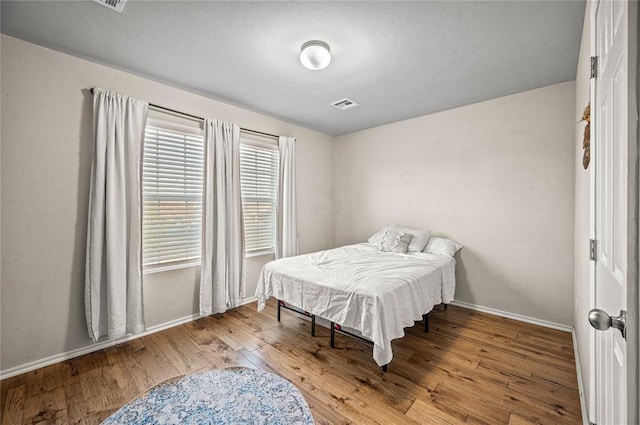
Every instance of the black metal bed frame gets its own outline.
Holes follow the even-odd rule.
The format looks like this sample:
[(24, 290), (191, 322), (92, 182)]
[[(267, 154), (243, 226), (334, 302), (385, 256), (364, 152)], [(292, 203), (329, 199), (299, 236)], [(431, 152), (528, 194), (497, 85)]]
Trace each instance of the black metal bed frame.
[(287, 305), (284, 301), (277, 300), (278, 305), (277, 312), (277, 321), (280, 322), (281, 318), (281, 308), (284, 308), (288, 310), (296, 312), (296, 313), (304, 315), (311, 318), (312, 325), (311, 334), (315, 338), (315, 334), (316, 320), (315, 315), (313, 315), (308, 312), (298, 308)]
[[(283, 308), (311, 318), (311, 334), (314, 338), (316, 335), (316, 316), (304, 310), (288, 305), (283, 300), (277, 300), (277, 319), (279, 323), (281, 319), (281, 309)], [(336, 331), (368, 343), (372, 343), (372, 341), (360, 335), (358, 335), (343, 329), (341, 325), (330, 320), (330, 347), (335, 349), (335, 333)], [(422, 315), (424, 324), (424, 332), (429, 333), (429, 313), (427, 313)], [(383, 372), (388, 372), (388, 364), (384, 364), (381, 368)], [(447, 310), (447, 304), (444, 304), (444, 309)]]

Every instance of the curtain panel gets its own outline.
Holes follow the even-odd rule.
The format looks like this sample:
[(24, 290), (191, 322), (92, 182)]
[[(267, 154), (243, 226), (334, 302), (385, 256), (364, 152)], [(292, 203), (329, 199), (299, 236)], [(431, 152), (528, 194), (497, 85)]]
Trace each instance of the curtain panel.
[(91, 175), (87, 240), (85, 282), (85, 308), (89, 335), (95, 341), (105, 336), (111, 341), (130, 333), (136, 334), (145, 331), (142, 296), (141, 165), (145, 124), (148, 111), (148, 103), (106, 90), (95, 88), (94, 93), (93, 110), (94, 154)]
[(202, 227), (203, 241), (201, 278), (200, 287), (200, 315), (204, 316), (222, 312), (240, 305), (243, 297), (245, 274), (244, 237), (240, 177), (240, 127), (234, 124), (206, 119), (204, 127), (205, 141), (205, 169), (203, 203), (203, 223)]
[(297, 223), (296, 202), (296, 182), (295, 144), (296, 140), (292, 137), (279, 136), (280, 165), (278, 195), (278, 203), (276, 229), (276, 250), (275, 257), (276, 259), (298, 255)]

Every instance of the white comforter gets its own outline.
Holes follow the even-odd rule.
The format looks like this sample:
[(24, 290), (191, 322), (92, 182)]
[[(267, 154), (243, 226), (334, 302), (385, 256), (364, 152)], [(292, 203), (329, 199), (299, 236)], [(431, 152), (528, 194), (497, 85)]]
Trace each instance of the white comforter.
[(404, 328), (412, 325), (441, 302), (450, 303), (453, 299), (455, 288), (455, 259), (451, 257), (422, 253), (397, 254), (377, 251), (372, 244), (364, 243), (273, 261), (263, 266), (257, 286), (258, 311), (262, 311), (268, 298), (273, 296), (308, 312), (360, 332), (374, 343), (373, 358), (381, 366), (389, 363), (393, 356), (391, 346), (391, 340), (404, 336)]

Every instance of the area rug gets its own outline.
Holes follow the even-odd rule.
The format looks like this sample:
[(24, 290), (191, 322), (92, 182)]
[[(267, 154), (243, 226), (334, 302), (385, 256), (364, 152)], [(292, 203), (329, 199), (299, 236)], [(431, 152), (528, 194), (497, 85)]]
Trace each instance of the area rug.
[(279, 376), (259, 370), (239, 367), (236, 367), (183, 376), (161, 383), (123, 407), (104, 421), (105, 425), (124, 424), (264, 424), (314, 424), (310, 410), (302, 394), (289, 382)]

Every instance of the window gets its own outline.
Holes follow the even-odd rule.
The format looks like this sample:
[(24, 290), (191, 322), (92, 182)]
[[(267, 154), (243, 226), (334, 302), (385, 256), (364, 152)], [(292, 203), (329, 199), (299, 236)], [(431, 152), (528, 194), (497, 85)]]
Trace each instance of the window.
[(241, 132), (240, 161), (241, 187), (245, 236), (245, 250), (248, 255), (258, 255), (271, 253), (275, 252), (275, 238), (279, 160), (279, 154), (276, 138), (258, 136), (245, 132)]
[(196, 123), (185, 124), (149, 118), (145, 130), (143, 165), (143, 263), (146, 271), (169, 266), (179, 267), (199, 263), (201, 256), (202, 199), (204, 164), (204, 144), (202, 131)]

